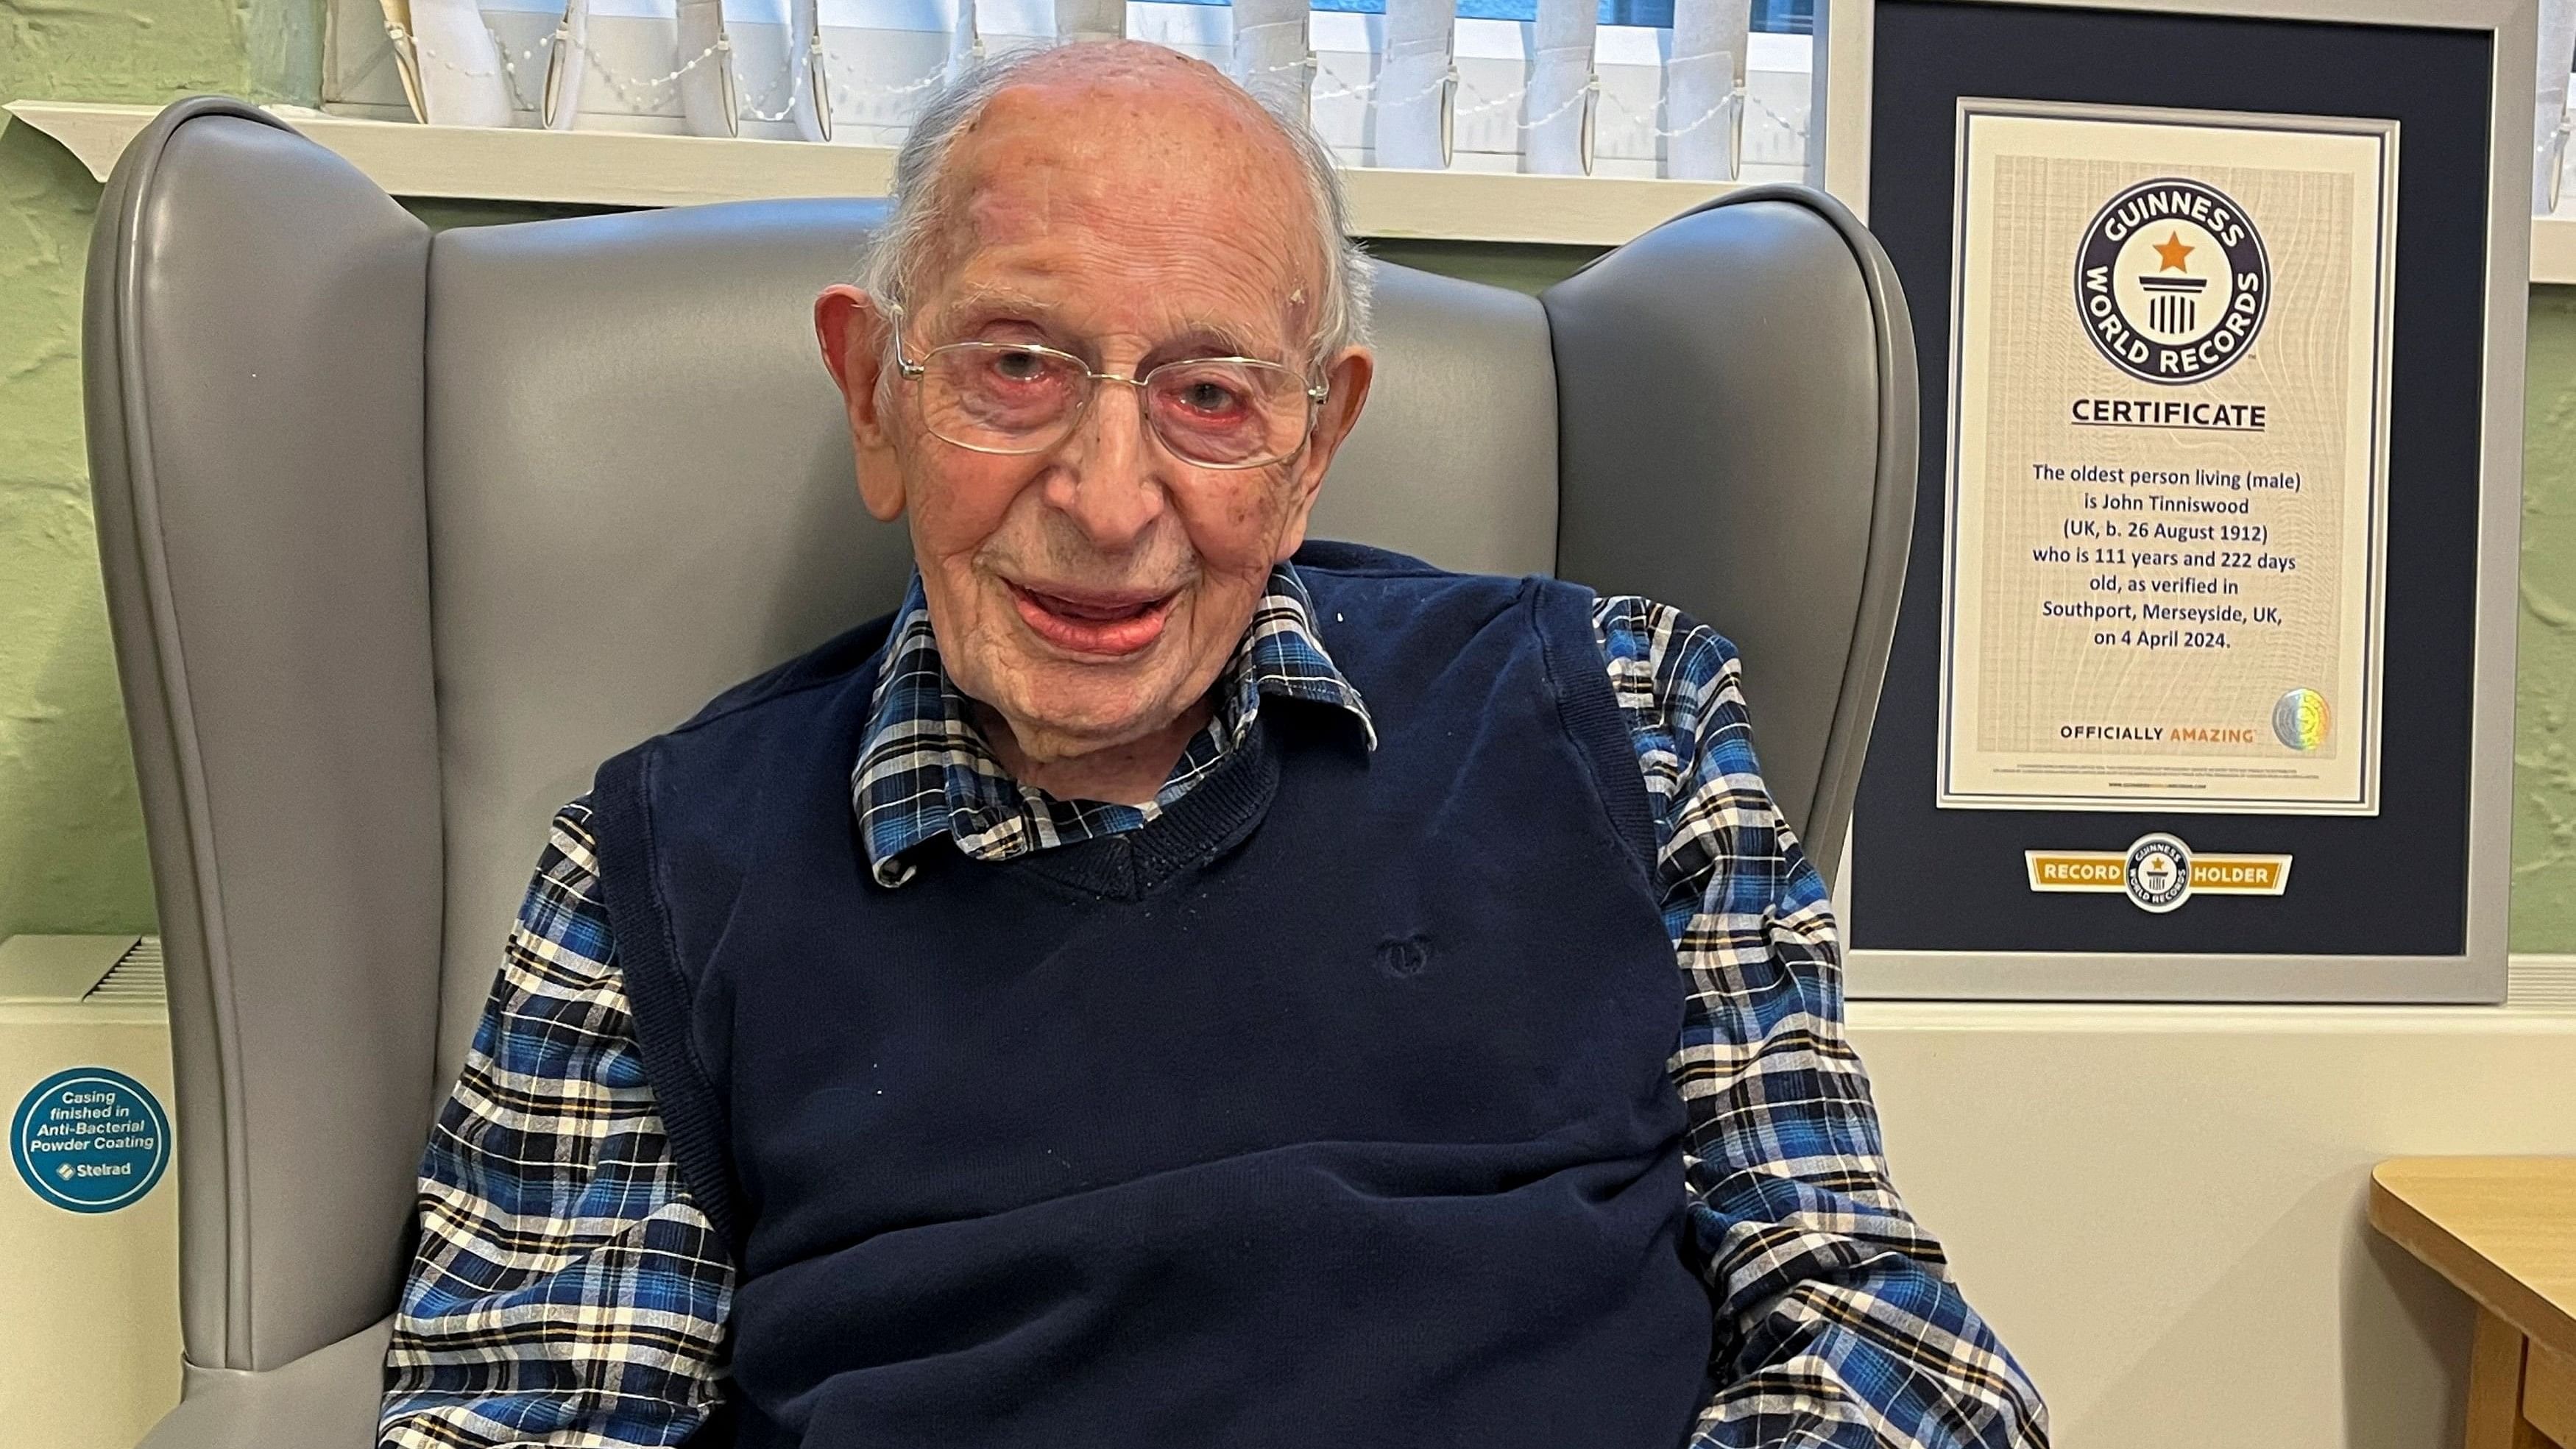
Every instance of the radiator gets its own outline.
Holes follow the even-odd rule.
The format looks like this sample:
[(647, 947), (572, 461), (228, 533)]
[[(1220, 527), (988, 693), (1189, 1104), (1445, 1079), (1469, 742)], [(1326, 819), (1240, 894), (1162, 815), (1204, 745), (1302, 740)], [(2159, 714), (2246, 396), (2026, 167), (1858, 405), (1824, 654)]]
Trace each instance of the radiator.
[(8, 1165), (0, 1168), (0, 1427), (0, 1442), (63, 1449), (128, 1449), (178, 1400), (181, 1352), (177, 1300), (177, 1184), (172, 1140), (172, 1073), (159, 941), (149, 936), (20, 936), (0, 942), (0, 1104), (10, 1136)]

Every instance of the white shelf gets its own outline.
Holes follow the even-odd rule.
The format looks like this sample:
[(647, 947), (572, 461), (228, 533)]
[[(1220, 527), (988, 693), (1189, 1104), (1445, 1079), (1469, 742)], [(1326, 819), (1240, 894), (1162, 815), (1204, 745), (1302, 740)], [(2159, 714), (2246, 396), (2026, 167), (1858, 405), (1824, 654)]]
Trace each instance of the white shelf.
[[(895, 154), (889, 147), (603, 131), (561, 132), (433, 126), (328, 115), (295, 108), (272, 108), (281, 120), (349, 160), (394, 196), (659, 206), (754, 198), (884, 194)], [(1355, 234), (1373, 237), (1616, 245), (1736, 185), (1720, 182), (1355, 168), (1345, 171)], [(158, 107), (24, 100), (6, 105), (11, 115), (62, 142), (101, 181)]]
[(2534, 218), (2531, 248), (2531, 280), (2536, 283), (2576, 284), (2576, 213), (2561, 213)]
[[(892, 173), (892, 148), (603, 130), (568, 132), (428, 126), (275, 107), (281, 119), (349, 160), (394, 196), (661, 206), (750, 198), (883, 194)], [(1382, 237), (1614, 245), (1735, 186), (1725, 183), (1615, 177), (1570, 177), (1356, 168), (1345, 172), (1357, 235)], [(4, 109), (65, 145), (101, 181), (158, 107), (22, 99)], [(2576, 210), (2533, 220), (2530, 281), (2576, 285)]]

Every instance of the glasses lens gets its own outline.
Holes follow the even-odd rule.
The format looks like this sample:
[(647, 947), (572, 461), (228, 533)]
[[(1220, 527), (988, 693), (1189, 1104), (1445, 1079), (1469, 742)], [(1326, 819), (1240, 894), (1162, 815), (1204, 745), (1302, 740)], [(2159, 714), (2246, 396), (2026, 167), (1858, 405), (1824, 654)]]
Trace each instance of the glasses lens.
[(1300, 378), (1283, 368), (1253, 361), (1214, 359), (1174, 362), (1151, 372), (1144, 397), (1155, 430), (1177, 455), (1215, 467), (1245, 467), (1281, 459), (1297, 451), (1307, 431), (1309, 401)]
[(1053, 445), (1081, 404), (1088, 382), (1084, 369), (1072, 359), (1040, 348), (969, 342), (936, 348), (923, 359), (921, 402), (927, 427), (940, 437), (969, 448), (1006, 452), (1033, 451)]
[[(1043, 451), (1062, 441), (1090, 395), (1094, 382), (1083, 363), (1068, 355), (1031, 345), (971, 342), (933, 348), (921, 361), (920, 402), (929, 431), (953, 444), (980, 451), (1018, 455)], [(1239, 469), (1288, 458), (1302, 446), (1310, 422), (1310, 402), (1302, 378), (1283, 367), (1249, 360), (1201, 359), (1167, 363), (1148, 374), (1141, 398), (1148, 423), (1173, 454), (1204, 466)]]

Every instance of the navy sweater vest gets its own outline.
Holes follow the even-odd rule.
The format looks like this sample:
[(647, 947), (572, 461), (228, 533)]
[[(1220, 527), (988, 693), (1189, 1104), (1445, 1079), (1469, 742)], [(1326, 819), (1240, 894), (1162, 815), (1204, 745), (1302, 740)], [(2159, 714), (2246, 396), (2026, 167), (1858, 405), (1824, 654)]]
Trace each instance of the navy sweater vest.
[(1375, 550), (1317, 544), (1298, 556), (1325, 644), (1370, 705), (1378, 749), (1339, 710), (1268, 697), (1250, 742), (1144, 829), (989, 865), (933, 845), (901, 889), (871, 881), (849, 794), (886, 626), (872, 624), (725, 695), (690, 723), (604, 765), (593, 796), (603, 882), (644, 1055), (685, 1180), (736, 1255), (732, 1354), (741, 1444), (845, 1449), (1670, 1449), (1687, 1438), (1711, 1349), (1711, 1300), (1681, 1254), (1683, 1112), (1666, 1069), (1681, 1027), (1682, 984), (1652, 888), (1650, 808), (1578, 587), (1453, 574)]

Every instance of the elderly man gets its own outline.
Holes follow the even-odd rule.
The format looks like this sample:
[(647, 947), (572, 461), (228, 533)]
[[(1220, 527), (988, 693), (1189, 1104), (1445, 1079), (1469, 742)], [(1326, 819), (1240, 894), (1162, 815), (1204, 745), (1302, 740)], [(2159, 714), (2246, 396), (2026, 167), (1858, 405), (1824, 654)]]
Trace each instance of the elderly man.
[(900, 610), (722, 696), (689, 723), (611, 761), (559, 819), (422, 1175), (421, 1237), (389, 1360), (384, 1445), (707, 1443), (922, 1449), (1285, 1446), (1657, 1449), (1694, 1445), (2038, 1445), (2042, 1407), (1889, 1186), (1864, 1078), (1840, 1030), (1834, 935), (1821, 888), (1756, 775), (1730, 646), (1667, 608), (1550, 581), (1457, 576), (1371, 549), (1304, 543), (1309, 509), (1370, 388), (1365, 264), (1346, 244), (1330, 158), (1208, 67), (1155, 46), (1077, 45), (985, 70), (939, 99), (908, 141), (864, 288), (831, 287), (815, 305), (822, 355), (843, 393), (866, 507), (909, 524), (917, 575)]

